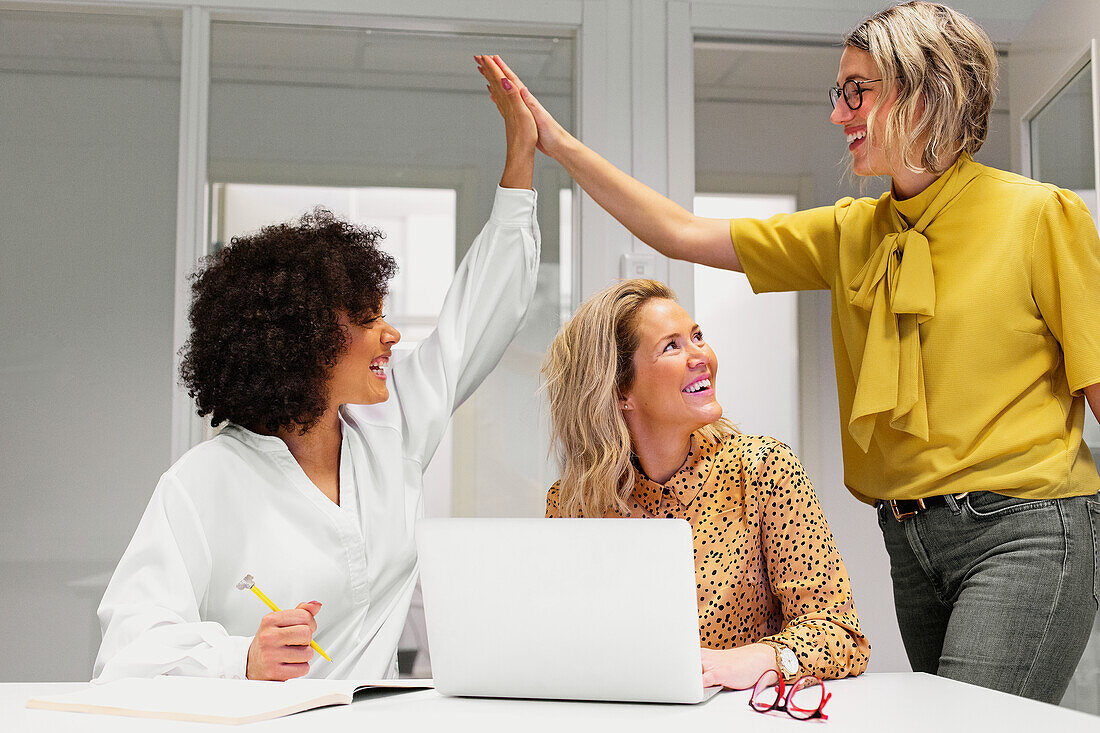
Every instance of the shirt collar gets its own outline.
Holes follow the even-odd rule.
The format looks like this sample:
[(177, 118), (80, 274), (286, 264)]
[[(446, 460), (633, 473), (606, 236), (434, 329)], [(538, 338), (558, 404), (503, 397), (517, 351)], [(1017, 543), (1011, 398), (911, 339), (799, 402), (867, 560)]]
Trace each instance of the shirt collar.
[(907, 227), (914, 227), (937, 198), (942, 190), (950, 184), (953, 190), (938, 203), (937, 209), (942, 208), (953, 199), (955, 194), (978, 172), (971, 156), (965, 152), (931, 184), (918, 194), (908, 199), (898, 200), (892, 189), (888, 199), (892, 207), (902, 219)]
[(703, 439), (698, 431), (692, 434), (688, 455), (680, 469), (663, 484), (658, 483), (649, 478), (640, 467), (639, 463), (635, 459), (636, 478), (632, 494), (635, 500), (651, 515), (657, 516), (663, 513), (661, 507), (663, 498), (667, 496), (676, 498), (682, 508), (687, 508), (696, 498), (709, 478), (718, 450), (718, 444), (712, 445)]
[(231, 437), (257, 450), (268, 452), (288, 451), (286, 445), (278, 436), (259, 434), (235, 423), (227, 422), (225, 426), (220, 430), (219, 434)]
[[(268, 452), (289, 452), (287, 445), (282, 439), (276, 436), (257, 433), (238, 424), (227, 421), (224, 427), (219, 431), (219, 435), (224, 435), (232, 437), (245, 444), (257, 450)], [(347, 434), (348, 422), (341, 407), (339, 414), (342, 437)]]

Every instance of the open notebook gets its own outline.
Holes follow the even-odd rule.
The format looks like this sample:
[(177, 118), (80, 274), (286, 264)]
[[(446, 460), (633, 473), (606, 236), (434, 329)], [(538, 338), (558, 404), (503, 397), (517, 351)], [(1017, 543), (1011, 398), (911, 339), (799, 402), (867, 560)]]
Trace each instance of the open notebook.
[(244, 724), (280, 717), (322, 706), (351, 703), (355, 692), (367, 688), (410, 689), (432, 688), (431, 679), (399, 679), (368, 681), (313, 679), (296, 679), (285, 682), (273, 682), (175, 676), (161, 676), (153, 678), (131, 678), (93, 686), (77, 692), (31, 699), (25, 704), (27, 708), (228, 724)]

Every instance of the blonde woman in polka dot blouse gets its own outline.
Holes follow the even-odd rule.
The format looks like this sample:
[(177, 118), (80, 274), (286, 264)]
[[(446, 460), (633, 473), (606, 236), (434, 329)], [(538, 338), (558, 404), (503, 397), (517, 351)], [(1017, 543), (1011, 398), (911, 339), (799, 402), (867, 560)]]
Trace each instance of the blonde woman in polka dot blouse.
[(610, 287), (585, 302), (557, 336), (548, 353), (544, 367), (551, 412), (551, 430), (562, 469), (561, 479), (547, 492), (547, 517), (654, 517), (686, 519), (693, 527), (701, 652), (705, 685), (749, 688), (765, 670), (776, 670), (789, 679), (803, 673), (833, 679), (865, 671), (870, 647), (860, 628), (849, 578), (809, 479), (788, 446), (770, 437), (740, 435), (724, 418), (715, 395), (718, 362), (702, 333), (666, 285), (652, 280), (627, 280)]

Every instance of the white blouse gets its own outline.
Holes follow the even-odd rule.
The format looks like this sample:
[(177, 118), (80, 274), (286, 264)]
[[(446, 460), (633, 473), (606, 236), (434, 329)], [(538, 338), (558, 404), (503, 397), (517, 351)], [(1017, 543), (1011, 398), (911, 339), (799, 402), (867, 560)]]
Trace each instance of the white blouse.
[(230, 424), (216, 437), (189, 450), (161, 477), (129, 546), (117, 566), (98, 611), (104, 638), (93, 670), (96, 681), (167, 674), (244, 678), (249, 645), (267, 609), (253, 593), (235, 588), (245, 574), (252, 574), (258, 587), (284, 609), (312, 599), (321, 602), (315, 641), (333, 658), (331, 664), (314, 654), (308, 677), (376, 679), (396, 676), (396, 652), (418, 573), (413, 527), (422, 510), (422, 475), (453, 413), (495, 366), (521, 324), (536, 287), (540, 242), (534, 191), (498, 188), (491, 217), (460, 265), (445, 300), (436, 330), (391, 367), (390, 400), (376, 405), (345, 405), (341, 410), (340, 506), (331, 501), (311, 482), (281, 440)]

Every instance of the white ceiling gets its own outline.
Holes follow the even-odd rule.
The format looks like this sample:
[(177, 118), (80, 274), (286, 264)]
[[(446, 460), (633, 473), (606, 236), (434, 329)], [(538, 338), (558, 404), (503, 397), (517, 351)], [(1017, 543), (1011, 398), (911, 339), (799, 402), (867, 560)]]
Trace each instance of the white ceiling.
[[(473, 68), (472, 53), (491, 51), (501, 53), (532, 88), (543, 94), (571, 94), (574, 72), (574, 43), (569, 37), (560, 38), (401, 32), (361, 29), (215, 22), (212, 31), (212, 77), (215, 82), (241, 81), (339, 86), (482, 92), (482, 81)], [(35, 71), (176, 77), (179, 73), (181, 24), (175, 17), (0, 10), (0, 68)], [(832, 43), (738, 43), (703, 40), (696, 44), (696, 94), (699, 99), (783, 101), (827, 104), (826, 89), (834, 83), (840, 48)], [(883, 0), (712, 0), (708, 5), (768, 6), (778, 13), (805, 10), (834, 12), (857, 20), (882, 7)], [(994, 18), (1002, 26), (1023, 27), (1044, 0), (954, 0), (953, 6), (979, 20)]]
[(212, 78), (216, 81), (270, 81), (358, 87), (409, 88), (482, 93), (484, 85), (472, 58), (475, 53), (499, 53), (528, 85), (544, 94), (568, 94), (572, 88), (574, 44), (569, 37), (529, 37), (405, 32), (294, 26), (262, 26), (239, 23), (215, 23), (212, 32)]
[[(763, 102), (829, 105), (827, 91), (835, 83), (841, 51), (839, 44), (787, 43), (766, 44), (713, 41), (696, 42), (695, 59), (695, 91), (697, 101)], [(1002, 79), (996, 105), (998, 109), (1007, 109), (1008, 84)], [(1001, 68), (1003, 73), (1007, 66), (1002, 58)]]
[[(498, 52), (532, 88), (548, 94), (569, 94), (572, 85), (574, 51), (572, 38), (401, 32), (384, 30), (214, 22), (211, 35), (211, 74), (213, 82), (236, 81), (384, 88), (411, 88), (424, 90), (484, 92), (472, 56), (476, 53)], [(0, 69), (24, 71), (131, 76), (179, 77), (181, 21), (169, 17), (0, 10)]]
[[(695, 4), (704, 9), (730, 8), (766, 27), (774, 26), (778, 32), (790, 35), (820, 35), (823, 31), (821, 25), (821, 17), (836, 18), (836, 23), (830, 26), (829, 35), (835, 32), (837, 27), (846, 29), (856, 24), (862, 19), (899, 0), (701, 0)], [(997, 45), (1004, 46), (1012, 42), (1047, 0), (940, 0), (977, 21)]]

